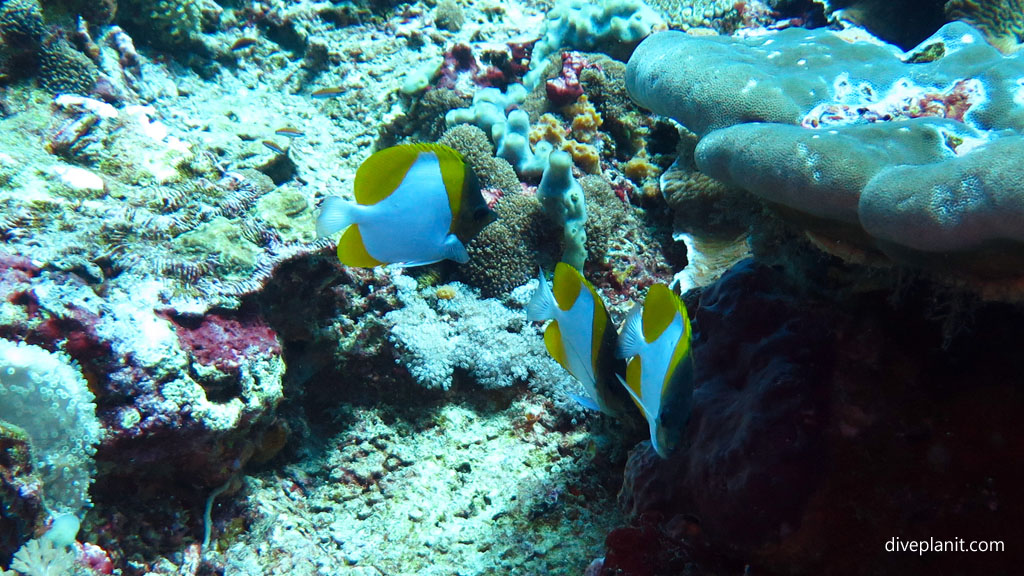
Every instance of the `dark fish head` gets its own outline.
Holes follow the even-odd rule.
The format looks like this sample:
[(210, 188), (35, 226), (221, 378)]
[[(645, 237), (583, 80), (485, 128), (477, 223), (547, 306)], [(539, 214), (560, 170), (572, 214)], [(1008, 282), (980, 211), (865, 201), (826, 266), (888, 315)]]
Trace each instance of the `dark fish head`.
[(481, 187), (474, 171), (470, 165), (465, 163), (466, 175), (464, 181), (461, 206), (452, 230), (463, 243), (467, 243), (474, 237), (486, 226), (497, 219), (496, 213), (488, 207), (486, 202), (481, 193)]
[(688, 424), (691, 415), (693, 398), (694, 367), (692, 355), (688, 355), (679, 365), (664, 393), (662, 410), (657, 421), (655, 445), (660, 457), (667, 458), (672, 454), (684, 443)]

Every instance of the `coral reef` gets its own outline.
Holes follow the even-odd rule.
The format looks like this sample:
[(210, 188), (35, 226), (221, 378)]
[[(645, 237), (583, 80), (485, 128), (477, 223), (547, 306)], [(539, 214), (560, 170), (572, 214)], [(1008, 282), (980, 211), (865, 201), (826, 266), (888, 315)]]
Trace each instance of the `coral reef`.
[(495, 157), (488, 137), (481, 129), (470, 125), (458, 125), (445, 132), (438, 142), (459, 151), (473, 168), (479, 180), (486, 197), (499, 198), (504, 195), (513, 195), (521, 192), (520, 183), (511, 165), (504, 159)]
[(650, 0), (650, 5), (664, 14), (668, 21), (685, 31), (710, 30), (720, 34), (731, 34), (740, 29), (754, 28), (773, 22), (772, 11), (783, 3), (772, 0), (765, 2), (758, 0), (735, 2), (728, 0), (696, 0), (689, 2), (677, 2), (670, 0)]
[[(78, 15), (85, 19), (91, 26), (97, 26), (111, 23), (117, 14), (118, 4), (118, 0), (62, 0), (58, 3), (71, 14)], [(48, 0), (48, 4), (58, 4), (57, 0)], [(129, 3), (124, 0), (120, 1), (123, 3)], [(54, 6), (55, 10), (60, 7)]]
[(536, 328), (525, 320), (525, 312), (510, 310), (494, 299), (480, 300), (464, 286), (455, 285), (453, 298), (430, 298), (416, 292), (416, 282), (407, 276), (392, 277), (402, 307), (385, 315), (384, 321), (392, 325), (390, 338), (398, 347), (398, 360), (407, 368), (418, 383), (428, 388), (450, 389), (456, 369), (467, 374), (471, 380), (485, 388), (503, 388), (532, 381), (542, 382), (553, 390), (573, 388), (569, 378), (546, 353)]
[(984, 32), (988, 40), (1005, 53), (1014, 52), (1024, 43), (1024, 4), (1019, 0), (980, 1), (976, 0), (949, 0), (945, 5), (945, 13), (948, 18), (964, 21)]
[(601, 152), (599, 147), (603, 148), (603, 142), (597, 129), (601, 126), (603, 119), (585, 95), (580, 95), (579, 100), (565, 108), (566, 115), (571, 118), (568, 131), (563, 125), (561, 120), (553, 114), (543, 114), (530, 131), (530, 139), (538, 150), (546, 143), (554, 150), (559, 150), (569, 153), (573, 160), (573, 164), (587, 174), (596, 174), (601, 172)]
[[(472, 126), (454, 127), (443, 139), (469, 157), (490, 202), (522, 216), (514, 231), (499, 237), (520, 267), (511, 270), (495, 260), (476, 278), (502, 300), (481, 300), (470, 286), (450, 282), (454, 271), (438, 267), (395, 282), (389, 270), (344, 271), (332, 257), (329, 242), (313, 240), (313, 208), (324, 193), (346, 194), (359, 161), (389, 138), (437, 138), (442, 114), (459, 107), (481, 86), (507, 87), (526, 73), (530, 43), (520, 40), (497, 8), (461, 3), (466, 18), (456, 31), (436, 28), (437, 13), (424, 5), (355, 7), (313, 2), (212, 3), (137, 1), (86, 3), (48, 3), (40, 19), (35, 2), (2, 2), (38, 25), (20, 56), (5, 37), (4, 55), (14, 66), (43, 59), (43, 43), (53, 44), (46, 88), (64, 94), (54, 99), (6, 69), (0, 133), (0, 232), (11, 255), (0, 258), (0, 336), (73, 358), (93, 394), (104, 437), (95, 454), (97, 470), (79, 537), (74, 570), (142, 574), (250, 570), (268, 541), (282, 544), (279, 571), (316, 564), (351, 571), (421, 572), (437, 561), (405, 550), (445, 551), (452, 564), (571, 574), (598, 552), (603, 534), (619, 516), (611, 503), (625, 455), (612, 423), (585, 413), (568, 397), (577, 387), (547, 356), (535, 327), (520, 319), (538, 263), (553, 264), (559, 243), (535, 198), (506, 161), (495, 158), (489, 135)], [(45, 528), (40, 469), (29, 466), (26, 439), (5, 432), (0, 460), (0, 500), (4, 505), (0, 564)], [(280, 532), (282, 517), (308, 519), (306, 505), (333, 506), (350, 529), (322, 549)], [(446, 358), (429, 356), (411, 326), (438, 325), (467, 335)], [(364, 529), (372, 524), (413, 527), (402, 547), (376, 557), (364, 551), (381, 547)], [(364, 406), (378, 402), (392, 443), (357, 432), (378, 413)], [(451, 365), (447, 378), (416, 382), (417, 366)], [(411, 70), (428, 83), (409, 96), (400, 91)], [(539, 240), (536, 248), (524, 248), (519, 230), (530, 228)], [(410, 504), (392, 508), (378, 500), (398, 493)], [(440, 495), (452, 504), (442, 510), (429, 502)], [(508, 475), (508, 468), (533, 468), (537, 473)], [(429, 481), (409, 483), (406, 469)], [(464, 492), (467, 485), (489, 486), (485, 492)], [(331, 98), (309, 98), (324, 87)], [(270, 514), (263, 502), (286, 507)]]
[(7, 0), (0, 5), (0, 32), (6, 44), (16, 49), (23, 50), (35, 50), (42, 44), (46, 31), (39, 5), (38, 0)]
[(11, 553), (18, 549), (20, 543), (29, 539), (44, 522), (46, 513), (40, 488), (42, 481), (33, 465), (33, 460), (28, 436), (21, 430), (0, 421), (0, 504), (4, 512), (0, 516), (0, 564), (9, 565)]
[(669, 284), (675, 271), (683, 267), (684, 253), (676, 247), (666, 223), (645, 219), (643, 213), (625, 202), (608, 181), (596, 175), (588, 175), (580, 179), (590, 214), (586, 225), (588, 266), (587, 275), (594, 285), (605, 290), (604, 295), (610, 309), (624, 313), (633, 302), (641, 301), (646, 289), (655, 283)]
[[(481, 411), (462, 404), (437, 404), (421, 400), (413, 412), (398, 404), (367, 407), (346, 407), (338, 414), (346, 429), (327, 441), (338, 448), (314, 460), (313, 465), (252, 478), (242, 508), (231, 522), (248, 524), (246, 531), (222, 537), (218, 543), (225, 563), (239, 574), (256, 575), (266, 570), (307, 574), (325, 565), (340, 574), (377, 574), (408, 571), (419, 574), (440, 576), (456, 565), (465, 574), (514, 573), (581, 573), (588, 559), (600, 553), (602, 536), (620, 516), (614, 509), (615, 477), (607, 472), (622, 465), (601, 455), (591, 459), (587, 447), (593, 441), (584, 434), (553, 431), (544, 404), (518, 402), (501, 411)], [(309, 534), (330, 534), (322, 545), (309, 547)], [(261, 552), (269, 545), (276, 551), (271, 559)]]
[[(1021, 238), (1012, 222), (1020, 218), (1024, 186), (1018, 170), (1005, 161), (1018, 149), (1024, 114), (1013, 78), (1024, 70), (1021, 58), (1002, 56), (967, 25), (955, 21), (903, 58), (890, 47), (864, 42), (851, 43), (830, 32), (781, 31), (767, 39), (735, 40), (692, 38), (680, 33), (658, 34), (639, 46), (627, 70), (627, 88), (642, 105), (677, 119), (701, 138), (695, 153), (697, 167), (706, 174), (749, 191), (782, 208), (778, 211), (809, 232), (819, 246), (848, 257), (855, 251), (883, 254), (897, 263), (933, 269), (942, 277), (969, 282), (989, 297), (1014, 298), (1021, 273)], [(730, 63), (717, 69), (712, 79), (706, 60)], [(926, 52), (940, 55), (916, 61), (914, 55)], [(915, 186), (919, 173), (929, 185)], [(816, 39), (812, 45), (806, 42), (809, 33)], [(871, 62), (860, 68), (853, 62)]]
[(89, 490), (95, 470), (93, 458), (102, 436), (93, 395), (81, 373), (65, 356), (51, 353), (37, 346), (20, 344), (0, 338), (0, 364), (3, 374), (0, 379), (0, 423), (21, 429), (28, 437), (34, 461), (33, 468), (38, 471), (42, 482), (45, 503), (50, 510), (78, 514), (90, 504)]
[[(642, 103), (683, 122), (694, 135), (632, 103), (633, 78), (621, 59), (665, 20), (640, 1), (483, 2), (99, 0), (0, 0), (0, 239), (0, 337), (71, 368), (96, 407), (74, 425), (100, 429), (80, 531), (49, 518), (51, 471), (37, 459), (32, 427), (0, 425), (0, 565), (24, 573), (56, 561), (68, 574), (440, 574), (715, 573), (827, 571), (831, 560), (877, 572), (916, 572), (911, 563), (877, 564), (875, 537), (975, 522), (989, 529), (1020, 515), (1011, 450), (1020, 444), (1019, 394), (994, 382), (1013, 382), (1021, 363), (998, 356), (1018, 341), (1019, 308), (984, 306), (963, 293), (945, 296), (913, 273), (847, 265), (798, 240), (805, 236), (853, 260), (854, 252), (991, 279), (1019, 266), (1018, 243), (984, 243), (991, 230), (1015, 238), (1020, 62), (964, 40), (967, 28), (951, 28), (911, 53), (835, 39), (823, 31), (791, 31), (775, 56), (736, 73), (737, 54), (759, 46), (746, 27), (784, 28), (817, 19), (820, 6), (750, 2), (664, 6), (676, 27), (741, 32), (685, 51), (713, 74), (698, 78), (712, 93), (671, 94), (673, 110)], [(583, 410), (569, 395), (582, 390), (544, 351), (543, 337), (523, 313), (540, 273), (551, 269), (566, 247), (601, 294), (615, 322), (656, 282), (689, 286), (701, 378), (687, 451), (662, 463), (642, 444), (633, 451), (623, 486), (626, 451), (647, 435), (646, 428)], [(314, 239), (314, 212), (326, 195), (350, 196), (355, 172), (372, 152), (399, 142), (439, 140), (465, 155), (498, 219), (468, 244), (469, 264), (351, 270), (337, 262), (331, 241)], [(744, 177), (814, 180), (784, 149), (805, 146), (834, 177), (818, 201), (756, 193)], [(909, 181), (946, 185), (950, 171), (1001, 193), (966, 198), (969, 212), (936, 211)], [(923, 262), (918, 243), (980, 238), (983, 245), (947, 262)], [(569, 243), (538, 198), (571, 199)], [(752, 113), (810, 89), (818, 91), (778, 117)], [(843, 180), (833, 149), (847, 145), (862, 181)], [(747, 132), (754, 119), (776, 119), (771, 139)], [(870, 180), (888, 170), (900, 181), (875, 189)], [(936, 156), (942, 169), (928, 165), (889, 166)], [(860, 56), (883, 72), (865, 72), (849, 61)], [(840, 531), (855, 533), (850, 550), (837, 547)], [(990, 574), (1009, 573), (1002, 558), (991, 559)], [(740, 263), (748, 245), (763, 265)], [(721, 164), (744, 166), (734, 178)]]
[(587, 220), (586, 204), (582, 188), (572, 174), (572, 158), (567, 152), (557, 151), (551, 154), (550, 160), (537, 189), (537, 197), (548, 216), (563, 228), (563, 251), (562, 260), (577, 270), (582, 270), (587, 254), (585, 246), (587, 239), (585, 224)]
[(39, 77), (40, 85), (46, 90), (53, 94), (74, 94), (85, 95), (90, 93), (96, 82), (98, 72), (94, 63), (85, 55), (71, 47), (66, 41), (59, 37), (52, 37), (44, 43), (39, 53)]
[[(78, 376), (80, 395), (64, 394), (68, 399), (97, 395), (93, 428), (80, 410), (48, 412), (30, 410), (31, 396), (10, 396), (3, 404), (31, 417), (27, 423), (9, 415), (2, 416), (27, 429), (39, 463), (52, 450), (60, 476), (91, 468), (94, 450), (103, 485), (93, 485), (91, 500), (100, 510), (117, 502), (127, 512), (135, 505), (124, 500), (124, 486), (141, 483), (184, 499), (195, 498), (194, 489), (178, 487), (177, 474), (186, 474), (199, 483), (222, 483), (248, 461), (260, 432), (268, 424), (263, 420), (281, 399), (280, 379), (284, 369), (276, 336), (250, 314), (222, 312), (209, 315), (158, 314), (166, 305), (159, 300), (159, 283), (136, 280), (131, 287), (114, 286), (101, 298), (75, 275), (41, 269), (5, 256), (3, 294), (6, 305), (2, 336), (60, 351), (77, 361), (85, 378)], [(51, 476), (49, 465), (38, 464), (45, 492), (44, 501), (54, 509), (76, 509), (89, 500), (83, 491), (90, 483), (81, 477), (64, 489)], [(102, 424), (103, 440), (87, 452), (87, 463), (71, 465), (75, 452), (48, 448), (81, 441), (93, 446)], [(54, 386), (76, 381), (54, 376), (45, 380)], [(33, 364), (43, 371), (50, 365), (38, 359)], [(39, 439), (34, 436), (39, 424), (46, 427)], [(170, 532), (157, 539), (175, 537)], [(37, 349), (23, 344), (21, 350)]]
[(135, 37), (162, 48), (175, 48), (193, 43), (199, 34), (202, 17), (200, 3), (194, 0), (120, 0), (118, 7), (118, 21)]
[(434, 17), (435, 24), (440, 28), (452, 32), (456, 32), (461, 28), (465, 21), (465, 15), (463, 11), (456, 0), (442, 0), (435, 6)]
[(552, 151), (551, 145), (543, 141), (536, 146), (531, 146), (530, 139), (530, 120), (529, 115), (525, 110), (517, 109), (508, 113), (507, 121), (495, 124), (492, 128), (492, 134), (496, 140), (497, 148), (496, 152), (497, 156), (506, 160), (515, 168), (517, 174), (527, 178), (533, 178), (547, 171), (549, 164), (549, 157)]
[(533, 47), (530, 70), (524, 78), (524, 84), (531, 88), (540, 84), (550, 57), (557, 54), (560, 49), (598, 50), (624, 61), (637, 43), (652, 32), (665, 27), (662, 17), (641, 0), (603, 0), (599, 3), (592, 4), (579, 0), (561, 0), (546, 14), (541, 37)]
[(624, 64), (599, 54), (588, 54), (586, 59), (594, 65), (580, 70), (580, 82), (586, 95), (600, 117), (602, 132), (611, 136), (611, 141), (606, 144), (613, 156), (628, 157), (637, 153), (647, 146), (647, 138), (654, 121), (648, 114), (644, 114), (633, 102), (626, 90)]
[(499, 218), (483, 230), (467, 247), (471, 260), (459, 269), (459, 274), (464, 282), (480, 290), (482, 295), (489, 298), (503, 297), (535, 276), (544, 261), (550, 269), (550, 262), (557, 259), (557, 241), (554, 228), (542, 213), (540, 205), (535, 196), (521, 193), (503, 195), (493, 206)]
[(693, 156), (697, 143), (697, 138), (690, 138), (681, 142), (676, 160), (660, 177), (660, 188), (666, 202), (673, 212), (674, 220), (673, 226), (676, 232), (692, 234), (706, 238), (735, 238), (746, 233), (749, 228), (757, 223), (761, 207), (760, 201), (754, 196), (739, 188), (729, 186), (697, 170)]
[[(94, 60), (99, 58), (98, 47), (92, 42), (84, 25), (80, 21), (78, 29), (66, 30), (59, 27), (47, 28), (37, 0), (11, 0), (0, 5), (0, 36), (5, 40), (1, 52), (8, 52), (10, 70), (4, 71), (14, 78), (36, 72), (41, 86), (52, 94), (70, 93), (77, 94), (89, 94), (95, 85), (99, 73)], [(89, 52), (89, 56), (71, 46), (67, 38), (74, 38), (76, 43), (81, 40), (83, 48)]]
[[(833, 26), (840, 29), (863, 30), (873, 37), (908, 50), (931, 35), (949, 20), (943, 12), (944, 0), (925, 1), (911, 0), (831, 0), (815, 5), (815, 12), (822, 11), (813, 15), (806, 11), (804, 17), (821, 25), (825, 19)], [(801, 16), (795, 15), (797, 19), (789, 21), (797, 25), (801, 25)], [(914, 13), (914, 18), (903, 18), (904, 14)]]
[(561, 106), (573, 103), (582, 95), (584, 91), (579, 82), (579, 75), (584, 69), (596, 67), (576, 51), (567, 51), (562, 53), (562, 66), (559, 75), (545, 82), (545, 90), (548, 100), (557, 106)]

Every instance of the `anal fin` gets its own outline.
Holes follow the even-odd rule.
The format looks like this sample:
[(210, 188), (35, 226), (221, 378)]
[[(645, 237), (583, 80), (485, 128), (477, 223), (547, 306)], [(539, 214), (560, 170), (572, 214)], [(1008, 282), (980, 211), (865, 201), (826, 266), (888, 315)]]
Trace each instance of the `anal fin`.
[(370, 268), (383, 265), (384, 263), (372, 257), (368, 252), (367, 252), (358, 223), (348, 227), (342, 236), (337, 246), (337, 254), (340, 261), (347, 266)]
[(544, 332), (544, 340), (546, 348), (551, 356), (564, 368), (568, 371), (569, 367), (568, 359), (559, 326), (557, 321), (551, 321)]

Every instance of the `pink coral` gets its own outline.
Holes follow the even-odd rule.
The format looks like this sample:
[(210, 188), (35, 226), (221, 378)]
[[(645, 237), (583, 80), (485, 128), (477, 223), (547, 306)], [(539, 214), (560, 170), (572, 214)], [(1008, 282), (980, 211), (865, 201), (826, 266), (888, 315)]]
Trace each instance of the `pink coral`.
[(562, 69), (558, 77), (548, 80), (545, 86), (548, 99), (557, 106), (561, 106), (573, 103), (584, 93), (579, 81), (579, 75), (582, 70), (588, 68), (601, 69), (597, 65), (589, 62), (581, 53), (574, 51), (562, 52)]
[(461, 84), (464, 88), (466, 83), (460, 81), (466, 75), (473, 77), (480, 71), (481, 67), (476, 58), (471, 47), (467, 44), (460, 43), (453, 46), (444, 56), (444, 61), (439, 72), (439, 77), (433, 86), (440, 88), (458, 90)]
[(189, 351), (200, 364), (215, 367), (223, 372), (232, 373), (236, 372), (245, 359), (253, 354), (278, 355), (282, 350), (276, 334), (261, 318), (255, 315), (212, 312), (200, 317), (163, 313), (162, 315), (172, 322), (183, 349)]
[(106, 551), (98, 545), (86, 542), (87, 543), (75, 543), (78, 553), (78, 563), (87, 567), (97, 574), (112, 574), (114, 566), (112, 561)]

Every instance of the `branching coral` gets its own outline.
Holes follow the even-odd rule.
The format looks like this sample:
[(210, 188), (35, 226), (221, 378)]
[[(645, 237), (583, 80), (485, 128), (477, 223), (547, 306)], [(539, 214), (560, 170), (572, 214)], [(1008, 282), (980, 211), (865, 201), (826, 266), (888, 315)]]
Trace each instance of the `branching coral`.
[(522, 311), (511, 310), (495, 300), (481, 300), (465, 287), (456, 286), (456, 295), (450, 299), (425, 298), (417, 292), (415, 279), (397, 275), (394, 280), (404, 307), (388, 313), (384, 319), (392, 324), (391, 339), (398, 346), (399, 359), (408, 369), (415, 380), (425, 387), (447, 389), (452, 385), (454, 373), (458, 370), (467, 374), (478, 384), (486, 388), (501, 388), (536, 380), (553, 389), (570, 385), (565, 382), (570, 378), (547, 354), (534, 326), (527, 322)]

